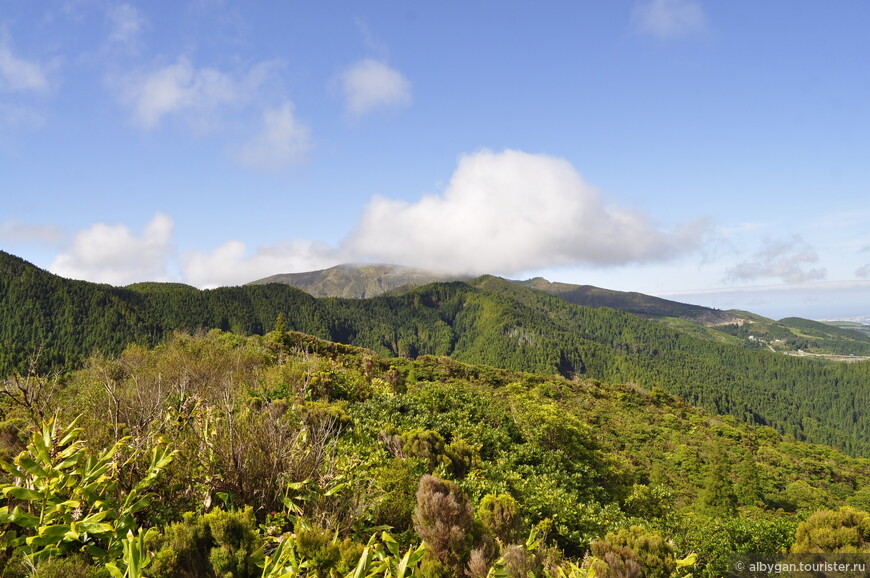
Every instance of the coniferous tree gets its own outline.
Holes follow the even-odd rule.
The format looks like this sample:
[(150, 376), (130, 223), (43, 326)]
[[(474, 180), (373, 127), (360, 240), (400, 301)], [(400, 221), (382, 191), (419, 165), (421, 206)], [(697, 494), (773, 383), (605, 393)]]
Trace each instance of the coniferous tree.
[(711, 451), (704, 488), (699, 496), (701, 509), (710, 515), (727, 516), (733, 515), (736, 510), (737, 501), (731, 476), (730, 464), (720, 444), (716, 443)]

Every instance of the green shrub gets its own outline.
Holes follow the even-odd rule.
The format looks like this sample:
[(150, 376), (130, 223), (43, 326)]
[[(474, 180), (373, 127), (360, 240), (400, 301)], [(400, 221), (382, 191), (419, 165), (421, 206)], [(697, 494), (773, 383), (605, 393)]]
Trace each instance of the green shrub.
[(615, 533), (608, 533), (604, 541), (596, 541), (591, 544), (591, 551), (597, 559), (592, 566), (600, 578), (616, 578), (635, 575), (647, 578), (669, 578), (677, 567), (672, 547), (657, 533), (650, 533), (637, 525), (630, 528), (624, 528)]
[(52, 558), (38, 564), (36, 567), (33, 575), (39, 578), (110, 578), (109, 572), (103, 568), (95, 567), (82, 557), (74, 556), (65, 558)]
[(797, 521), (792, 518), (772, 517), (769, 513), (757, 519), (739, 518), (723, 518), (691, 516), (684, 521), (685, 529), (678, 534), (676, 547), (680, 553), (698, 552), (698, 567), (694, 574), (702, 577), (719, 578), (728, 574), (730, 557), (734, 554), (775, 553), (787, 551), (793, 543)]
[(385, 466), (376, 471), (373, 476), (380, 492), (380, 496), (375, 503), (372, 513), (372, 518), (375, 525), (384, 525), (389, 526), (396, 532), (404, 532), (412, 527), (412, 516), (416, 503), (415, 493), (420, 477), (426, 472), (425, 467), (419, 459), (396, 459), (392, 460)]
[(870, 553), (870, 513), (849, 507), (842, 507), (838, 511), (826, 510), (817, 511), (797, 527), (795, 542), (792, 547), (792, 552), (799, 553)]
[(505, 544), (513, 544), (520, 540), (522, 524), (522, 519), (520, 515), (520, 505), (510, 494), (501, 494), (497, 496), (488, 493), (481, 501), (477, 509), (478, 515), (487, 531)]
[(0, 467), (10, 475), (10, 483), (0, 482), (0, 491), (7, 502), (0, 510), (0, 546), (9, 548), (25, 557), (30, 564), (38, 564), (53, 557), (62, 557), (71, 553), (86, 552), (95, 560), (104, 564), (119, 562), (122, 558), (127, 534), (137, 529), (139, 522), (136, 517), (150, 502), (149, 488), (172, 460), (175, 454), (161, 445), (152, 449), (150, 463), (141, 477), (129, 481), (131, 464), (138, 453), (129, 438), (123, 438), (110, 448), (97, 452), (92, 451), (81, 438), (82, 430), (73, 424), (62, 428), (55, 419), (50, 419), (31, 435), (29, 444), (11, 463), (0, 460)]
[(448, 462), (448, 471), (458, 480), (464, 479), (479, 460), (478, 449), (461, 438), (457, 438), (445, 447), (444, 452)]
[(415, 429), (401, 434), (402, 450), (406, 456), (422, 459), (428, 464), (429, 470), (432, 473), (439, 465), (448, 461), (444, 454), (445, 450), (445, 440), (438, 432), (431, 430)]
[(309, 567), (318, 578), (328, 576), (331, 570), (336, 567), (341, 560), (341, 549), (335, 538), (334, 534), (328, 530), (314, 527), (307, 527), (297, 524), (295, 530), (297, 551), (300, 556), (308, 561)]
[(204, 515), (186, 513), (182, 521), (169, 525), (161, 535), (149, 539), (149, 549), (156, 552), (146, 571), (147, 575), (154, 578), (252, 578), (260, 575), (261, 571), (256, 565), (255, 554), (262, 542), (256, 530), (256, 520), (250, 507), (242, 511), (232, 512), (216, 510)]

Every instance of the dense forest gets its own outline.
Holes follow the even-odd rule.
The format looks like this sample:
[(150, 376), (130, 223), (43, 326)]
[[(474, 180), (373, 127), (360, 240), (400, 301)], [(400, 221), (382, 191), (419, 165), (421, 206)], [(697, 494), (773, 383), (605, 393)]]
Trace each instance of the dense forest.
[[(5, 253), (0, 253), (0, 373), (47, 373), (78, 368), (94, 351), (116, 356), (130, 343), (154, 347), (176, 330), (220, 329), (242, 335), (263, 335), (281, 313), (288, 328), (328, 340), (369, 348), (380, 355), (413, 358), (423, 355), (449, 356), (455, 360), (547, 375), (596, 379), (613, 383), (633, 383), (646, 389), (659, 388), (715, 413), (729, 414), (754, 425), (767, 425), (798, 440), (829, 444), (852, 455), (870, 456), (870, 389), (870, 363), (838, 363), (790, 357), (756, 346), (720, 342), (613, 309), (577, 306), (555, 296), (487, 275), (467, 282), (435, 283), (398, 294), (367, 299), (315, 298), (289, 286), (274, 284), (201, 290), (181, 284), (146, 283), (122, 288), (62, 279)], [(819, 328), (805, 324), (800, 330), (810, 332)]]
[(444, 356), (392, 357), (286, 330), (283, 314), (265, 336), (244, 336), (218, 330), (198, 334), (174, 333), (154, 348), (131, 343), (118, 355), (93, 354), (75, 371), (56, 376), (14, 375), (5, 381), (0, 428), (0, 493), (0, 575), (56, 577), (176, 577), (381, 576), (458, 577), (725, 576), (732, 553), (870, 552), (870, 461), (780, 435), (768, 426), (750, 426), (733, 417), (713, 415), (657, 388), (511, 370), (460, 362)]

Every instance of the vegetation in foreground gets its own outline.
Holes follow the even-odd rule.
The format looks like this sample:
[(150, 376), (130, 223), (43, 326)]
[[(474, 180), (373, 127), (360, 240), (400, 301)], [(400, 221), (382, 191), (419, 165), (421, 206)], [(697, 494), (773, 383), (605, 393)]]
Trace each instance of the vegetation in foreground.
[(265, 337), (243, 337), (218, 331), (194, 336), (179, 333), (154, 350), (131, 344), (118, 358), (91, 357), (83, 370), (55, 379), (33, 375), (13, 376), (5, 382), (0, 438), (4, 472), (0, 518), (3, 576), (632, 576), (723, 576), (731, 552), (870, 551), (870, 461), (781, 436), (769, 427), (750, 427), (733, 418), (710, 415), (660, 390), (508, 371), (427, 356), (411, 361), (284, 331), (280, 323)]

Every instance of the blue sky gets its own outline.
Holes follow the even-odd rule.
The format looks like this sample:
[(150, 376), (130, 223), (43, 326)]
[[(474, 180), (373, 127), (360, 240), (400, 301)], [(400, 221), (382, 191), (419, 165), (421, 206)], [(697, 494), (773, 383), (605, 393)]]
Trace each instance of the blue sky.
[(311, 270), (351, 261), (369, 261), (524, 278), (539, 275), (554, 280), (648, 293), (725, 309), (740, 308), (779, 318), (790, 315), (823, 318), (870, 315), (870, 68), (869, 5), (865, 2), (647, 0), (522, 2), (237, 2), (210, 0), (131, 2), (1, 0), (0, 31), (0, 248), (64, 276), (121, 285), (142, 280), (180, 281), (203, 287), (243, 283), (276, 273)]

